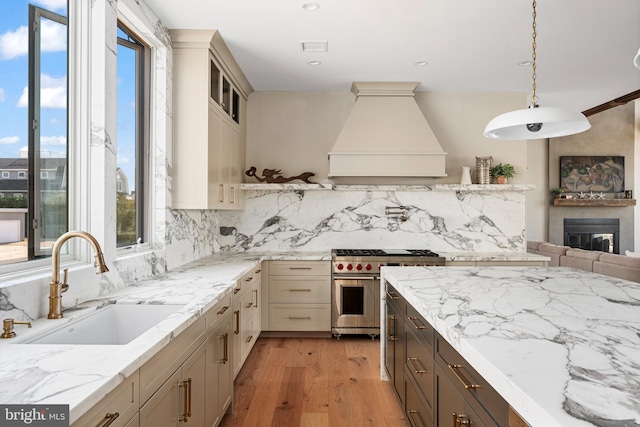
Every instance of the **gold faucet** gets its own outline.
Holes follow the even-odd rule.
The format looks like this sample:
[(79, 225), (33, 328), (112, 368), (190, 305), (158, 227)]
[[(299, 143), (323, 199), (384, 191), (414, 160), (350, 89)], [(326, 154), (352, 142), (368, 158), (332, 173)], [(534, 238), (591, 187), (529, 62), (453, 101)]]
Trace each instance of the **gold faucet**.
[(88, 241), (91, 245), (95, 254), (95, 260), (94, 265), (97, 269), (95, 274), (101, 274), (109, 271), (105, 263), (103, 254), (99, 244), (95, 238), (89, 233), (82, 231), (69, 231), (60, 236), (53, 245), (52, 254), (52, 276), (50, 284), (49, 308), (48, 319), (58, 319), (63, 317), (62, 310), (62, 294), (68, 290), (67, 277), (67, 269), (64, 270), (63, 280), (61, 283), (59, 278), (60, 260), (59, 261), (61, 247), (68, 239), (75, 237), (80, 237)]

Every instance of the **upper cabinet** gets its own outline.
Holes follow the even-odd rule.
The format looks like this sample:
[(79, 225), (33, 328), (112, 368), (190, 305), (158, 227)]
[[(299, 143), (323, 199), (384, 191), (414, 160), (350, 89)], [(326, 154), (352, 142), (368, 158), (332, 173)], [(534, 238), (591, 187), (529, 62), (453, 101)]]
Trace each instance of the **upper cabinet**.
[(237, 64), (217, 30), (171, 30), (173, 49), (173, 125), (174, 133), (172, 162), (173, 166), (172, 207), (176, 209), (244, 209), (244, 204), (240, 186), (245, 168), (246, 126), (244, 122), (247, 98), (253, 89)]

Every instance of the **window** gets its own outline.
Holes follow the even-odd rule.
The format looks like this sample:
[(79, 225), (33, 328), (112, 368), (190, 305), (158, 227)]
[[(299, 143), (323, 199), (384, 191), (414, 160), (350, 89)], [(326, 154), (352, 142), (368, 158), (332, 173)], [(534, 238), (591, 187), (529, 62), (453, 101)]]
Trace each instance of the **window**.
[(117, 190), (116, 211), (117, 247), (129, 246), (139, 241), (146, 242), (148, 233), (146, 202), (147, 195), (148, 145), (149, 123), (149, 77), (150, 50), (143, 41), (119, 21), (118, 25), (117, 70), (117, 130), (116, 147), (117, 153), (116, 186)]
[(43, 179), (47, 179), (48, 177), (48, 172), (46, 171), (41, 171), (40, 174), (40, 178)]
[[(9, 208), (27, 209), (27, 221), (19, 236), (27, 236), (24, 240), (0, 245), (0, 264), (8, 264), (48, 256), (53, 242), (67, 230), (68, 209), (66, 187), (67, 143), (67, 79), (68, 61), (67, 1), (32, 1), (41, 5), (49, 5), (49, 10), (30, 4), (28, 0), (16, 0), (3, 3), (3, 12), (0, 16), (0, 162), (21, 170), (12, 176), (22, 179), (0, 182), (0, 189)], [(3, 173), (2, 178), (11, 178), (11, 172)], [(44, 178), (41, 174), (42, 169), (47, 169)]]
[(2, 178), (4, 179), (8, 179), (10, 177), (10, 173), (8, 172), (3, 171), (2, 174)]

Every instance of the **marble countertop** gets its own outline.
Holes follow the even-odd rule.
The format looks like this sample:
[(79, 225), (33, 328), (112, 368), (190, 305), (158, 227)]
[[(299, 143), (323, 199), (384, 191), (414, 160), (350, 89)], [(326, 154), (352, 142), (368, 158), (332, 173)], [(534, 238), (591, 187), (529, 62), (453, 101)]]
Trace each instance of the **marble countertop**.
[(526, 252), (466, 252), (441, 252), (440, 255), (446, 258), (447, 261), (482, 261), (486, 262), (495, 261), (506, 261), (510, 262), (523, 261), (527, 262), (532, 261), (546, 262), (550, 261), (550, 257)]
[[(263, 253), (257, 252), (231, 253), (219, 253), (193, 262), (167, 273), (144, 280), (113, 293), (85, 303), (64, 312), (64, 318), (57, 320), (37, 319), (31, 330), (21, 325), (14, 327), (19, 337), (0, 340), (0, 400), (3, 404), (22, 403), (69, 404), (71, 424), (153, 356), (176, 336), (194, 322), (223, 297), (230, 294), (237, 279), (264, 260), (330, 260), (330, 251), (314, 252)], [(185, 304), (184, 308), (171, 315), (126, 345), (101, 346), (97, 345), (50, 345), (17, 343), (50, 328), (54, 328), (108, 304)]]
[(509, 403), (532, 427), (640, 426), (640, 284), (605, 276), (562, 267), (459, 267), (446, 269), (429, 267), (385, 267), (382, 274), (435, 328)]

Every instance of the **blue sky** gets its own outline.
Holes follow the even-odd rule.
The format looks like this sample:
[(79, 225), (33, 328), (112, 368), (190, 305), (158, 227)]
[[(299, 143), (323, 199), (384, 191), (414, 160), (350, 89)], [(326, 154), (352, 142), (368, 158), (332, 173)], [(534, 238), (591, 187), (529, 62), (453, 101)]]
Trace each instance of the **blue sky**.
[[(67, 0), (3, 0), (0, 18), (0, 157), (7, 158), (19, 157), (20, 150), (26, 149), (28, 142), (28, 122), (27, 95), (28, 73), (28, 36), (27, 32), (28, 4), (30, 3), (67, 17)], [(65, 26), (45, 20), (42, 25), (41, 107), (41, 151), (64, 154), (66, 150), (66, 83), (67, 73), (66, 30)], [(130, 190), (134, 187), (133, 167), (135, 158), (133, 133), (135, 129), (132, 114), (134, 110), (135, 98), (134, 83), (118, 75), (118, 164), (125, 172), (129, 178)], [(133, 69), (131, 55), (121, 55), (119, 69)]]

